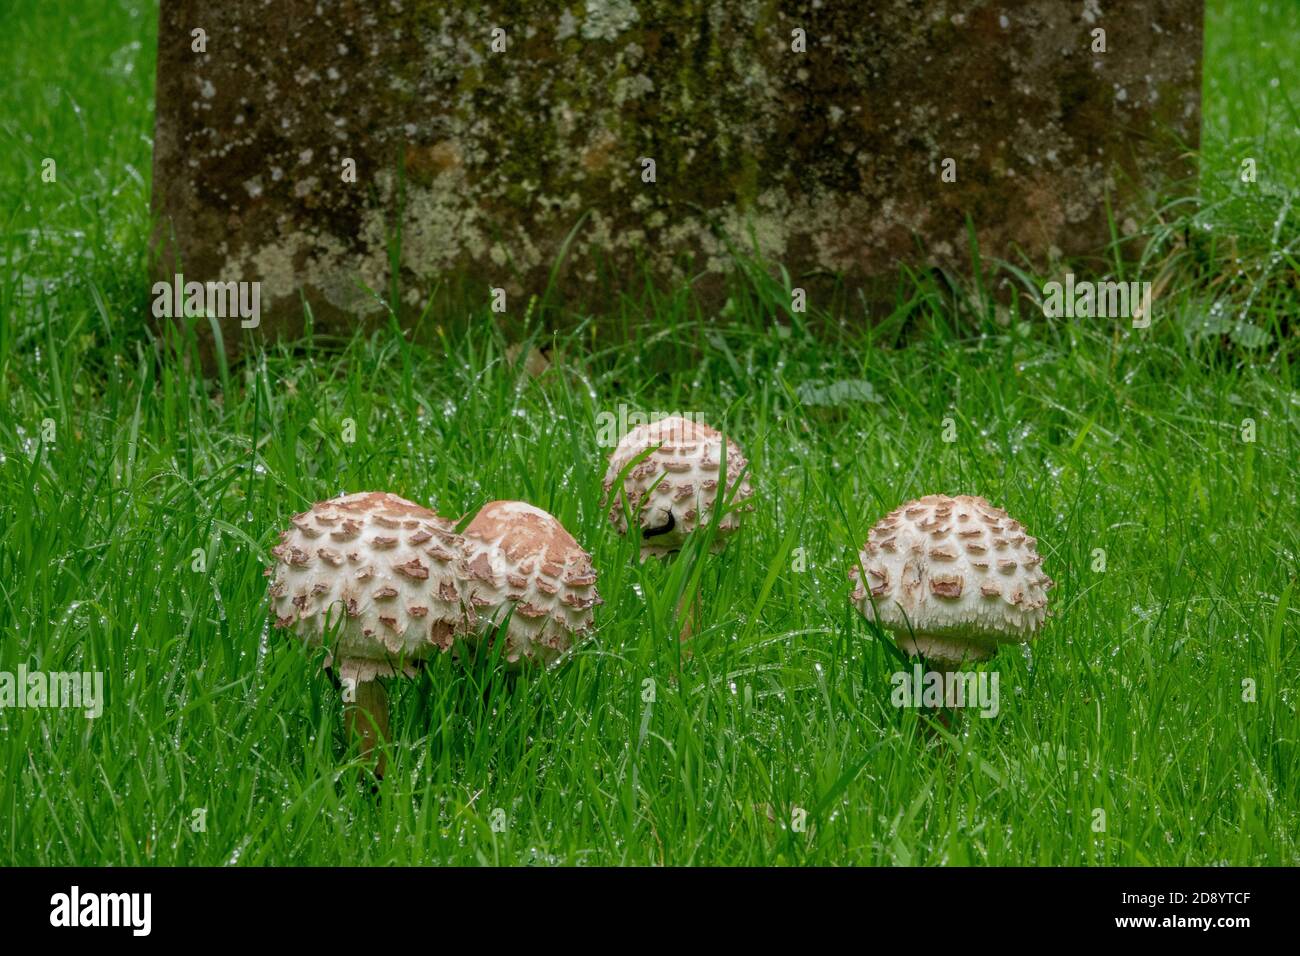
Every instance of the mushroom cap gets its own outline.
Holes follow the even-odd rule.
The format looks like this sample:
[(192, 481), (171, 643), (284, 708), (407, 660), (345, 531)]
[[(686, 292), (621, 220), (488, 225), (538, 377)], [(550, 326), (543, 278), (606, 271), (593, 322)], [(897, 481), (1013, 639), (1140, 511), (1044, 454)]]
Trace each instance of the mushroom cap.
[(620, 495), (613, 486), (628, 463), (648, 449), (655, 449), (642, 461), (630, 469), (621, 485), (634, 512), (638, 512), (642, 535), (642, 557), (668, 554), (682, 548), (690, 532), (709, 524), (720, 484), (723, 445), (725, 440), (728, 498), (734, 506), (720, 521), (713, 551), (721, 550), (728, 535), (740, 528), (740, 511), (751, 510), (753, 493), (747, 471), (748, 463), (740, 446), (708, 425), (674, 415), (633, 429), (621, 440), (611, 456), (603, 484), (609, 519), (620, 533), (627, 533), (628, 527)]
[(463, 543), (450, 522), (428, 509), (396, 495), (364, 491), (325, 501), (292, 518), (292, 528), (281, 533), (280, 544), (270, 550), (276, 559), (270, 588), (276, 627), (289, 629), (311, 645), (320, 645), (331, 630), (334, 635), (326, 665), (334, 667), (341, 679), (360, 682), (401, 672), (412, 676), (416, 662), (451, 647), (455, 636), (468, 630), (467, 605), (457, 571)]
[(603, 602), (595, 587), (597, 576), (588, 554), (552, 515), (523, 501), (496, 501), (486, 504), (464, 530), (464, 555), (460, 566), (467, 597), (480, 620), (500, 621), (513, 609), (506, 630), (505, 659), (512, 664), (524, 659), (550, 665), (592, 629), (592, 608)]
[(951, 664), (990, 658), (1000, 644), (1031, 642), (1047, 616), (1047, 591), (1054, 583), (1042, 570), (1036, 542), (1017, 521), (979, 496), (929, 495), (896, 508), (873, 527), (858, 558), (867, 575), (865, 585), (856, 566), (848, 574), (856, 585), (851, 597), (863, 614), (893, 632), (902, 650)]

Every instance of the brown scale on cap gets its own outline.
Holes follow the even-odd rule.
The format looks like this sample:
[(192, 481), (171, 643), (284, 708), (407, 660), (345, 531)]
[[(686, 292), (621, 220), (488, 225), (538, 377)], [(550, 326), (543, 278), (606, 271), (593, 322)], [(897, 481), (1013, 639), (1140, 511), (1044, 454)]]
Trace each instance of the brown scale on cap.
[[(609, 518), (620, 533), (628, 532), (623, 500), (624, 494), (634, 514), (638, 514), (642, 535), (642, 556), (665, 555), (681, 549), (691, 531), (709, 524), (720, 487), (723, 446), (725, 440), (729, 511), (720, 519), (714, 551), (722, 548), (727, 536), (739, 529), (741, 512), (751, 510), (753, 493), (747, 473), (748, 464), (741, 447), (708, 425), (674, 415), (631, 430), (620, 442), (611, 456), (604, 480), (605, 500)], [(630, 462), (649, 449), (649, 456), (628, 471), (619, 490), (614, 484)]]
[(1037, 552), (1037, 539), (1026, 534), (1022, 525), (981, 497), (930, 495), (896, 508), (872, 528), (858, 558), (870, 584), (864, 588), (858, 567), (848, 573), (855, 586), (851, 597), (863, 614), (890, 630), (906, 653), (918, 653), (943, 665), (989, 658), (1001, 643), (1027, 643), (1035, 637), (1048, 614), (1046, 592), (1055, 585), (1040, 569), (1043, 559)]
[[(291, 529), (282, 533), (280, 545), (271, 551), (277, 559), (269, 589), (277, 627), (289, 629), (310, 644), (321, 644), (329, 626), (336, 630), (327, 663), (345, 680), (363, 682), (400, 672), (413, 673), (415, 664), (437, 651), (450, 649), (456, 634), (468, 632), (470, 624), (456, 561), (463, 543), (450, 522), (425, 507), (391, 494), (367, 492), (321, 502), (293, 517)], [(428, 543), (435, 540), (446, 559), (440, 562), (427, 554)], [(325, 539), (349, 542), (346, 555), (335, 547), (316, 543)]]
[(521, 501), (497, 501), (486, 504), (465, 530), (462, 572), (470, 602), (478, 609), (481, 623), (498, 622), (510, 612), (504, 655), (511, 664), (524, 659), (550, 664), (592, 630), (592, 608), (602, 602), (595, 587), (596, 575), (589, 556), (551, 514)]

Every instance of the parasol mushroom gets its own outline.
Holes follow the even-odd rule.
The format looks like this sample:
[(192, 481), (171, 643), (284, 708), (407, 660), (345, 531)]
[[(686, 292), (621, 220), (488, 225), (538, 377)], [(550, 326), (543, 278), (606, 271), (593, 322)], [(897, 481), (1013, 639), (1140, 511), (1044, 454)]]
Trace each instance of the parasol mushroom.
[[(724, 498), (731, 507), (717, 522), (717, 534), (711, 546), (715, 553), (723, 548), (728, 537), (740, 528), (741, 512), (753, 509), (747, 461), (739, 445), (705, 423), (678, 416), (669, 416), (631, 430), (619, 443), (610, 459), (603, 484), (609, 519), (623, 535), (629, 531), (623, 501), (624, 496), (637, 518), (641, 533), (641, 555), (661, 557), (679, 551), (692, 533), (709, 525), (721, 490), (727, 490)], [(699, 617), (699, 596), (697, 592), (691, 612), (683, 624), (681, 640), (690, 638), (693, 618)], [(725, 477), (722, 471), (725, 445)], [(622, 475), (621, 487), (614, 487)]]
[[(320, 502), (292, 519), (292, 528), (281, 533), (279, 545), (271, 549), (277, 563), (268, 573), (276, 627), (288, 629), (310, 645), (321, 645), (332, 635), (325, 663), (339, 678), (351, 703), (346, 712), (349, 728), (360, 738), (362, 753), (369, 754), (388, 738), (388, 700), (381, 678), (414, 675), (418, 664), (435, 653), (450, 650), (455, 637), (467, 630), (467, 613), (457, 569), (462, 543), (450, 522), (428, 509), (391, 493), (363, 492)], [(374, 772), (383, 777), (384, 759), (381, 752)]]
[(856, 585), (851, 597), (863, 614), (891, 632), (903, 653), (919, 655), (935, 670), (954, 671), (966, 663), (990, 659), (1002, 644), (1032, 642), (1048, 615), (1046, 592), (1055, 585), (1042, 569), (1036, 541), (1017, 520), (979, 496), (929, 495), (896, 508), (872, 528), (859, 555), (860, 565), (848, 573)]
[(524, 660), (550, 665), (592, 629), (592, 608), (603, 603), (595, 587), (597, 576), (588, 554), (552, 515), (537, 507), (520, 501), (493, 501), (484, 506), (463, 531), (464, 551), (460, 567), (468, 600), (480, 618), (498, 623), (508, 615), (503, 656), (512, 666)]

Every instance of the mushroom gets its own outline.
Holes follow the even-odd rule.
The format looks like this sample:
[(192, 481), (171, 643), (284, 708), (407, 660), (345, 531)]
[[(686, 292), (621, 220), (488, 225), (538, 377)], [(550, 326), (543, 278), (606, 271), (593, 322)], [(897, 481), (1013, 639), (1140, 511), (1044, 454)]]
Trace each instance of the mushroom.
[(978, 496), (929, 495), (896, 508), (873, 527), (849, 577), (856, 585), (851, 597), (863, 614), (892, 632), (902, 652), (919, 655), (941, 672), (955, 670), (964, 663), (991, 659), (1001, 644), (1032, 642), (1048, 614), (1046, 592), (1055, 584), (1042, 570), (1036, 541), (1019, 522)]
[[(603, 483), (609, 520), (622, 535), (629, 531), (622, 500), (624, 496), (638, 518), (641, 534), (641, 557), (662, 557), (681, 550), (691, 533), (710, 524), (720, 488), (726, 487), (728, 503), (735, 506), (720, 517), (711, 551), (720, 552), (729, 536), (740, 527), (740, 512), (753, 509), (748, 463), (740, 446), (707, 424), (674, 415), (637, 427), (624, 436), (611, 456)], [(691, 612), (682, 625), (681, 640), (690, 638), (693, 618), (699, 617), (699, 597), (697, 592)], [(722, 475), (724, 443), (726, 475)], [(622, 474), (621, 488), (614, 487)], [(644, 454), (642, 461), (630, 464)]]
[[(346, 691), (348, 727), (361, 738), (361, 752), (369, 754), (388, 737), (388, 694), (378, 678), (415, 675), (417, 664), (437, 652), (450, 650), (455, 637), (466, 632), (468, 621), (458, 570), (462, 541), (450, 522), (428, 509), (396, 495), (364, 491), (323, 502), (292, 518), (292, 528), (281, 533), (279, 545), (271, 549), (277, 564), (268, 571), (275, 627), (289, 629), (309, 645), (321, 645), (332, 635), (325, 664), (334, 671)], [(376, 764), (376, 776), (384, 776), (383, 753)]]
[[(708, 425), (675, 415), (633, 429), (621, 440), (611, 456), (603, 484), (611, 521), (620, 533), (628, 533), (626, 517), (614, 485), (630, 462), (650, 449), (649, 455), (627, 471), (621, 488), (638, 514), (642, 537), (642, 557), (666, 555), (681, 549), (690, 533), (709, 523), (720, 485), (723, 448), (726, 444), (727, 492), (742, 510), (752, 510), (752, 491), (746, 471), (748, 464), (739, 446)], [(721, 550), (727, 537), (740, 527), (740, 515), (734, 510), (721, 518), (713, 550)]]
[(595, 587), (597, 574), (588, 555), (552, 514), (521, 501), (493, 501), (484, 506), (464, 530), (464, 554), (459, 566), (471, 607), (479, 616), (498, 623), (509, 613), (505, 636), (504, 658), (512, 665), (523, 659), (550, 665), (592, 629), (592, 607), (603, 603)]

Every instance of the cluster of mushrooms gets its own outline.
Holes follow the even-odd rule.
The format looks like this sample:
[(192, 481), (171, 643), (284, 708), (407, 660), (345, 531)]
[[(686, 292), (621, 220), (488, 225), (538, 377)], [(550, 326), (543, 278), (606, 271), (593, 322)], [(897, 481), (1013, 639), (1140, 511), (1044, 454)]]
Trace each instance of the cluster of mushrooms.
[[(552, 665), (593, 630), (593, 608), (601, 603), (591, 557), (552, 514), (522, 501), (494, 501), (484, 506), (462, 532), (434, 511), (393, 494), (365, 491), (321, 502), (295, 517), (274, 548), (269, 590), (275, 626), (327, 651), (326, 663), (344, 688), (349, 727), (368, 756), (388, 738), (388, 699), (381, 679), (415, 675), (424, 661), (463, 642), (471, 648), (488, 634), (499, 634), (508, 665)], [(980, 497), (930, 495), (894, 509), (873, 527), (849, 575), (856, 585), (851, 598), (864, 615), (892, 633), (903, 652), (923, 656), (928, 666), (946, 671), (993, 656), (1000, 644), (1031, 642), (1046, 617), (1046, 593), (1053, 583), (1042, 570), (1036, 542), (1018, 522)], [(619, 533), (628, 534), (630, 516), (639, 528), (642, 557), (663, 557), (681, 550), (691, 535), (713, 527), (715, 552), (739, 528), (741, 515), (753, 507), (748, 464), (740, 447), (708, 425), (674, 415), (631, 430), (612, 453), (603, 483), (609, 520)], [(374, 773), (384, 775), (381, 749)]]

